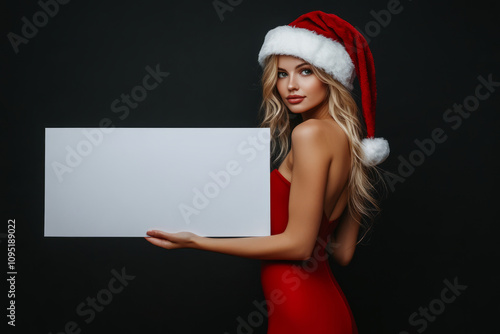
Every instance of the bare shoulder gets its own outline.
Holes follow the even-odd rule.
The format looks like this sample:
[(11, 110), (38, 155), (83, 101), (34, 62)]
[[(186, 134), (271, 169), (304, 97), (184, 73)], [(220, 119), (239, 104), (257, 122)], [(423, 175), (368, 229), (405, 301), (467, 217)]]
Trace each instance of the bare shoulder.
[(309, 119), (296, 126), (292, 132), (292, 145), (295, 144), (308, 143), (318, 145), (321, 147), (327, 147), (331, 149), (343, 149), (348, 148), (348, 138), (346, 134), (338, 124), (329, 120)]
[[(294, 166), (300, 161), (301, 161), (307, 165), (316, 166), (316, 168), (325, 169), (329, 166), (333, 157), (328, 138), (328, 128), (326, 122), (316, 119), (310, 119), (301, 123), (294, 128), (291, 135), (291, 159)], [(317, 171), (309, 171), (306, 173), (317, 173)]]
[(310, 142), (314, 142), (319, 143), (324, 142), (327, 138), (327, 130), (324, 123), (320, 120), (314, 119), (310, 119), (301, 123), (294, 128), (292, 132), (292, 143)]

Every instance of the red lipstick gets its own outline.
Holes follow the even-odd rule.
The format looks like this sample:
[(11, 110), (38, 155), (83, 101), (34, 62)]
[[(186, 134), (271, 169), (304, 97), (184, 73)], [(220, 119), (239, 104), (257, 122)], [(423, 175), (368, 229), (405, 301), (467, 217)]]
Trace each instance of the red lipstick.
[(304, 96), (296, 95), (289, 95), (288, 97), (287, 95), (287, 99), (290, 103), (294, 104), (297, 104), (303, 101), (305, 97)]

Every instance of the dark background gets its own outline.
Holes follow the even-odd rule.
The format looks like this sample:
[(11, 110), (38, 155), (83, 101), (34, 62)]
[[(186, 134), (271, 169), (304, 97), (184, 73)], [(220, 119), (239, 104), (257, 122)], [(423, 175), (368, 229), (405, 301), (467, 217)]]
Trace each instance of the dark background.
[[(59, 7), (59, 12), (15, 53), (6, 35), (11, 32), (21, 35), (23, 15), (32, 23), (34, 14), (42, 9), (36, 1), (1, 1), (1, 130), (2, 220), (0, 230), (2, 269), (2, 327), (17, 333), (60, 333), (73, 320), (83, 333), (238, 333), (238, 317), (258, 316), (254, 301), (262, 302), (260, 261), (189, 249), (169, 251), (153, 246), (141, 238), (43, 238), (44, 127), (99, 127), (99, 121), (107, 117), (118, 127), (258, 127), (261, 70), (256, 60), (266, 32), (314, 9), (336, 14), (362, 30), (392, 1), (233, 1), (232, 11), (225, 11), (222, 21), (210, 1), (72, 1)], [(498, 2), (474, 1), (405, 1), (400, 2), (401, 11), (373, 33), (370, 42), (377, 72), (377, 135), (387, 138), (391, 146), (391, 156), (379, 167), (400, 177), (390, 189), (370, 239), (359, 246), (349, 267), (331, 266), (354, 312), (360, 333), (498, 333), (499, 298), (498, 241), (498, 136), (500, 87), (495, 88), (455, 130), (443, 118), (446, 110), (474, 95), (481, 76), (499, 82)], [(123, 119), (111, 110), (111, 102), (141, 83), (147, 66), (156, 67), (171, 74)], [(135, 277), (88, 324), (76, 311), (78, 305), (108, 286), (113, 270), (122, 271)], [(6, 325), (7, 219), (16, 219), (17, 265), (15, 331)], [(433, 318), (412, 325), (408, 318), (421, 307), (438, 306), (446, 281), (468, 287)], [(429, 139), (434, 128), (441, 128), (447, 137), (405, 177), (401, 176), (402, 161), (418, 156), (415, 140)], [(266, 333), (266, 325), (263, 321), (252, 333)]]

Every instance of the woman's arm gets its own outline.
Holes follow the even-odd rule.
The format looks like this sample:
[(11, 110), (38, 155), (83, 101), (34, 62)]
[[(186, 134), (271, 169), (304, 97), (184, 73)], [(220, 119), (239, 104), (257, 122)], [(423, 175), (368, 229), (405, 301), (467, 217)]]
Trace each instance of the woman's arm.
[(168, 249), (184, 248), (188, 247), (255, 259), (298, 260), (308, 259), (311, 255), (314, 247), (322, 218), (324, 197), (331, 154), (323, 133), (324, 129), (317, 120), (309, 120), (298, 125), (292, 132), (292, 147), (294, 160), (289, 201), (289, 218), (286, 230), (280, 234), (263, 237), (237, 238), (206, 238), (187, 232), (183, 232), (171, 234), (159, 231), (149, 231), (148, 235), (153, 236), (148, 241), (158, 246)]
[[(347, 212), (346, 212), (339, 223), (331, 239), (330, 249), (332, 252), (332, 256), (336, 262), (343, 266), (348, 265), (352, 259), (356, 247), (359, 228), (359, 224), (354, 217), (353, 217)], [(357, 217), (357, 221), (361, 220), (359, 214)]]
[(260, 237), (228, 238), (212, 238), (199, 236), (190, 232), (170, 233), (159, 231), (148, 231), (148, 235), (150, 235), (154, 238), (147, 238), (148, 241), (158, 246), (168, 249), (187, 248), (191, 248), (216, 252), (249, 258), (266, 260), (304, 260), (308, 257), (300, 246), (301, 241), (296, 239), (288, 233), (283, 233), (275, 235)]

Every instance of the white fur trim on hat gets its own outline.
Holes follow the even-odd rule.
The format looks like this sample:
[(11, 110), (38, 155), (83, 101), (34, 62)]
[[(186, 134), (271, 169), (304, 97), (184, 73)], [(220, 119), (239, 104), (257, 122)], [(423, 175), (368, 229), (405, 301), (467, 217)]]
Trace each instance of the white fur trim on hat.
[(388, 156), (390, 152), (388, 141), (383, 138), (364, 138), (362, 141), (362, 147), (364, 156), (363, 157), (363, 162), (365, 165), (372, 166), (377, 165), (384, 161)]
[(258, 57), (259, 64), (264, 68), (265, 60), (269, 55), (277, 54), (280, 55), (289, 55), (301, 58), (313, 65), (323, 69), (350, 90), (352, 90), (355, 76), (355, 67), (349, 55), (342, 44), (336, 41), (318, 34), (308, 29), (293, 27), (287, 25), (277, 27), (269, 31), (266, 36)]

